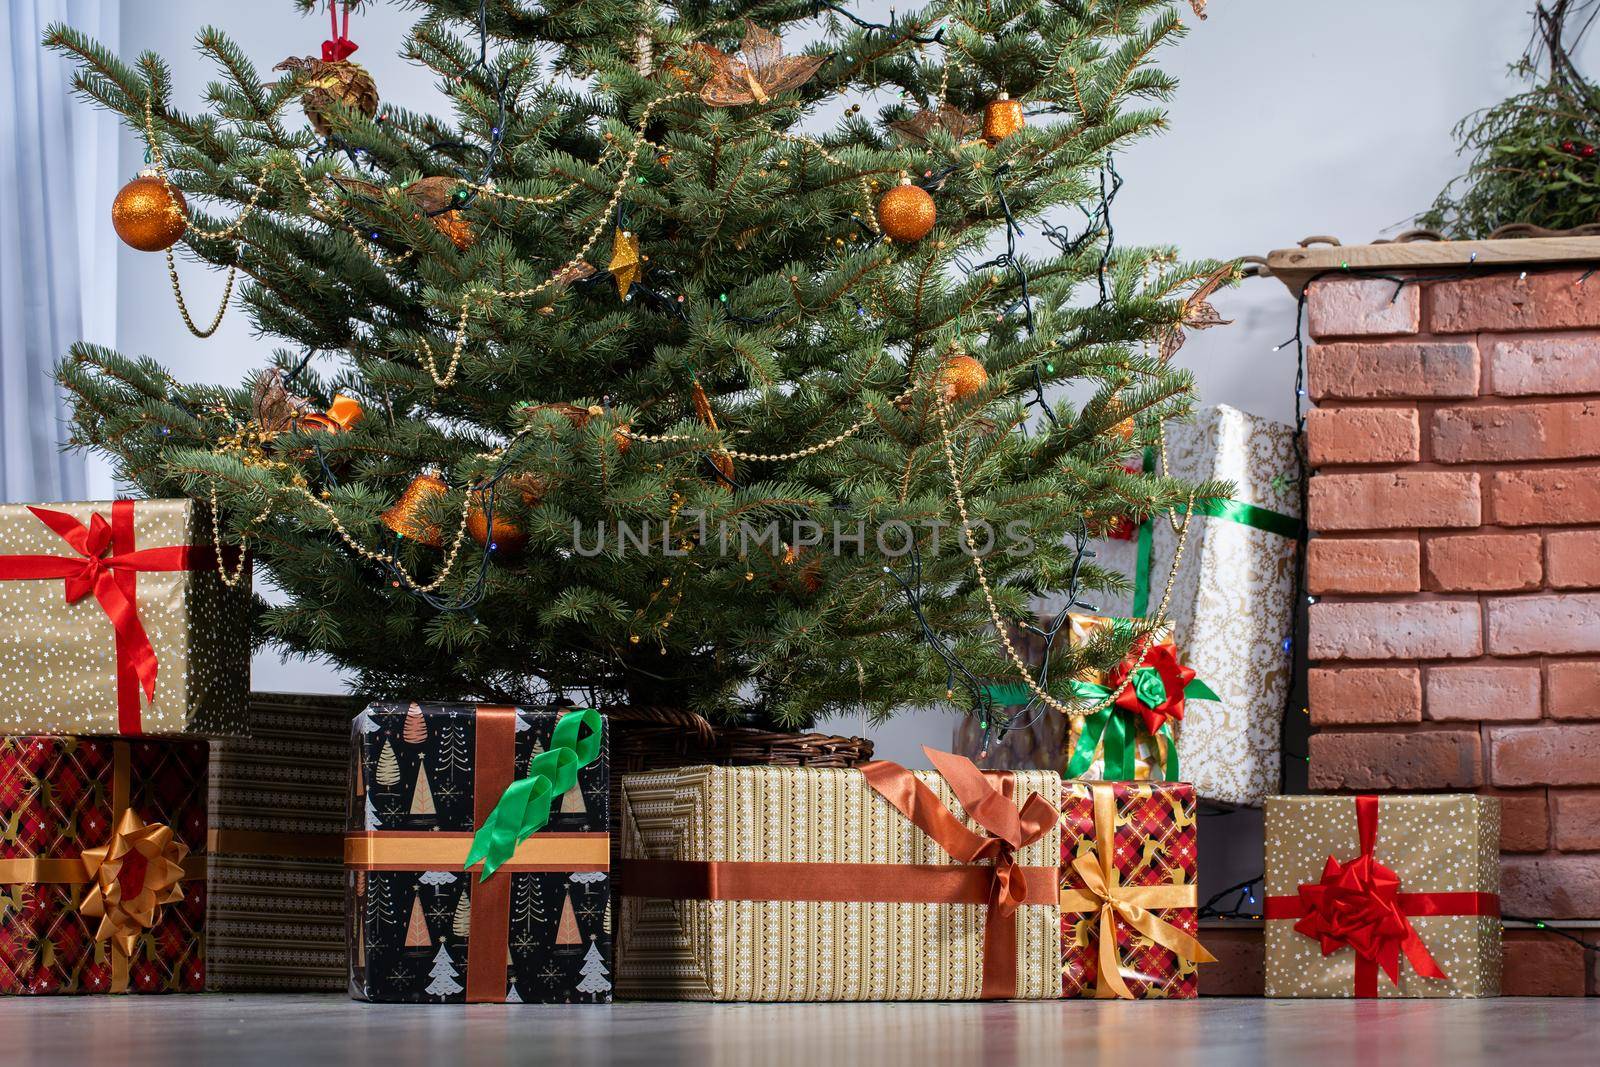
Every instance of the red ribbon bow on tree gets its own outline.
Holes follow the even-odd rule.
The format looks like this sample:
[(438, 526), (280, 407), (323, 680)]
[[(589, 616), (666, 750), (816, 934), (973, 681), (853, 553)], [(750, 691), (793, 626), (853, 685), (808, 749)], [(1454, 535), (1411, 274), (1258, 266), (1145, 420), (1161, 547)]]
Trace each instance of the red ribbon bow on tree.
[[(1105, 687), (1113, 692), (1122, 689), (1115, 701), (1116, 706), (1141, 718), (1148, 733), (1154, 737), (1167, 721), (1182, 722), (1185, 709), (1185, 690), (1196, 676), (1196, 671), (1179, 661), (1174, 647), (1169, 641), (1149, 646), (1141, 660), (1135, 661), (1133, 656), (1126, 657), (1108, 676)], [(1123, 683), (1132, 674), (1133, 682), (1123, 689)]]
[(322, 43), (321, 55), (324, 62), (338, 62), (346, 59), (360, 47), (348, 38), (350, 6), (348, 2), (344, 4), (342, 33), (338, 22), (334, 0), (329, 0), (329, 9), (332, 38)]

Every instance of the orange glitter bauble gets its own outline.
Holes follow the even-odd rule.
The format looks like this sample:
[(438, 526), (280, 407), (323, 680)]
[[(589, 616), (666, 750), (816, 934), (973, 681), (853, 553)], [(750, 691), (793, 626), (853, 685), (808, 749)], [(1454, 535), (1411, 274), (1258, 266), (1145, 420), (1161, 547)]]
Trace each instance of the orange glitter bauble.
[(991, 146), (1021, 130), (1026, 123), (1020, 101), (1010, 99), (1007, 94), (1001, 93), (997, 98), (986, 105), (983, 118), (983, 137)]
[(164, 182), (153, 169), (145, 169), (118, 193), (112, 205), (112, 224), (119, 238), (135, 249), (149, 252), (164, 251), (176, 243), (187, 230), (186, 204), (180, 191)]
[[(526, 547), (527, 535), (518, 525), (497, 516), (493, 523), (493, 542), (496, 554), (508, 556), (517, 555)], [(467, 521), (468, 534), (479, 546), (487, 548), (491, 541), (486, 514), (481, 506), (475, 503), (468, 512)]]
[(895, 241), (914, 242), (924, 238), (933, 228), (936, 221), (936, 207), (930, 193), (906, 180), (890, 190), (879, 200), (877, 211), (880, 224), (886, 236)]
[(957, 354), (947, 358), (941, 363), (938, 373), (938, 383), (945, 402), (950, 403), (965, 399), (977, 393), (987, 382), (987, 373), (981, 362), (969, 355)]
[(435, 474), (422, 474), (413, 479), (396, 503), (380, 515), (381, 522), (402, 537), (435, 548), (442, 547), (443, 533), (439, 524), (427, 520), (427, 512), (434, 502), (448, 493), (448, 485)]

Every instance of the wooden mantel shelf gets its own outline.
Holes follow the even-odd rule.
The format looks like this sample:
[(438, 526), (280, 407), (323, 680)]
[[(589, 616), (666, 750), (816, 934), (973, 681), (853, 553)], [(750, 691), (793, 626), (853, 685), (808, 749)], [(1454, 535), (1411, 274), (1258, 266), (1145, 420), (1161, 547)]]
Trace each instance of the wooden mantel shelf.
[(1600, 266), (1600, 236), (1583, 236), (1462, 241), (1412, 241), (1340, 246), (1319, 245), (1277, 250), (1266, 256), (1269, 272), (1282, 281), (1297, 296), (1311, 277), (1331, 270), (1446, 270), (1476, 266), (1549, 265), (1591, 263)]

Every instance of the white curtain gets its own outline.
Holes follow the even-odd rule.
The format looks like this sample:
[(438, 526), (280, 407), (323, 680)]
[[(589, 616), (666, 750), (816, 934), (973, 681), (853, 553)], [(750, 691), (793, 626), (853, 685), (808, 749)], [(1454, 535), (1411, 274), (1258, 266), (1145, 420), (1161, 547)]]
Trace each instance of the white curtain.
[(70, 95), (72, 63), (40, 46), (44, 31), (54, 21), (70, 24), (115, 49), (119, 38), (119, 0), (6, 0), (0, 13), (0, 500), (14, 502), (83, 499), (86, 480), (84, 457), (60, 451), (67, 434), (68, 407), (51, 369), (75, 340), (113, 345), (116, 319), (116, 240), (110, 224), (110, 204), (124, 176), (117, 172), (117, 119)]

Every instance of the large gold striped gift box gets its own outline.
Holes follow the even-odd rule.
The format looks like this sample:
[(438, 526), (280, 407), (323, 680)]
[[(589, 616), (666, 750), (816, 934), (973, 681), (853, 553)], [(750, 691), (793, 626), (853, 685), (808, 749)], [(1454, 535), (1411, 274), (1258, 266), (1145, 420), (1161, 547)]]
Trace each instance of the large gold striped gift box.
[[(962, 757), (929, 752), (939, 770), (914, 772), (880, 761), (855, 770), (770, 767), (696, 767), (631, 775), (623, 780), (617, 997), (731, 1001), (887, 1001), (1052, 998), (1060, 996), (1059, 827), (1060, 778), (1053, 772), (981, 773)], [(961, 798), (981, 814), (975, 821)]]
[(251, 696), (247, 712), (249, 736), (212, 744), (210, 826), (208, 990), (237, 992), (343, 991), (346, 983), (343, 850), (351, 722), (365, 702), (347, 697), (256, 693)]

